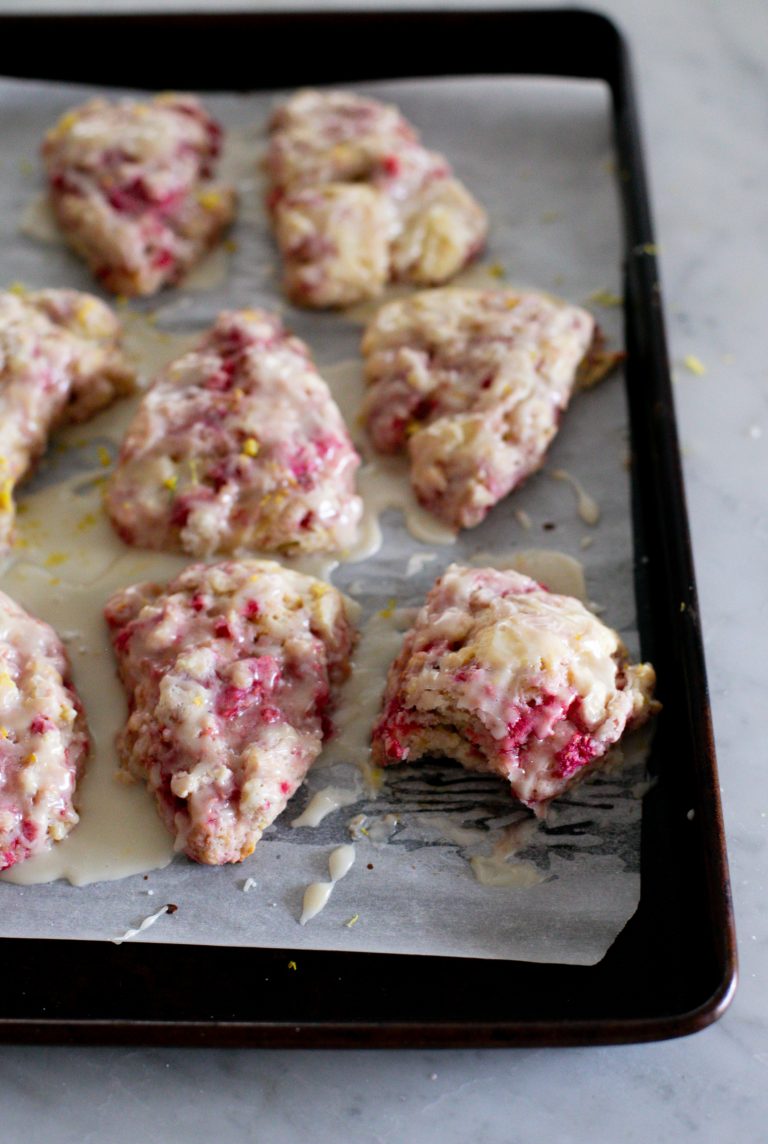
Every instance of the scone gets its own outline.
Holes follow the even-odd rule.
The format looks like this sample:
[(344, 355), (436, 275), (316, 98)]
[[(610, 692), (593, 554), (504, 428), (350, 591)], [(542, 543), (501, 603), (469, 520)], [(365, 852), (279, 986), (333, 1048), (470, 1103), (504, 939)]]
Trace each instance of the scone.
[(382, 712), (372, 734), (372, 758), (379, 765), (412, 762), (424, 756), (442, 756), (457, 760), (471, 770), (496, 773), (509, 781), (512, 794), (527, 806), (538, 810), (605, 763), (607, 750), (628, 730), (642, 725), (658, 707), (652, 696), (656, 676), (650, 664), (631, 665), (621, 639), (574, 598), (553, 594), (520, 572), (451, 565), (431, 589), (388, 674)]
[(277, 317), (261, 310), (224, 312), (195, 349), (173, 362), (147, 392), (127, 433), (106, 496), (107, 509), (117, 531), (126, 543), (152, 549), (179, 550), (196, 556), (261, 550), (288, 553), (342, 550), (354, 540), (363, 505), (355, 490), (354, 477), (359, 461), (339, 411), (302, 341), (288, 334)]
[(270, 190), (268, 200), (284, 268), (284, 290), (292, 301), (308, 307), (341, 307), (378, 294), (390, 280), (430, 286), (448, 281), (481, 251), (487, 235), (487, 216), (472, 195), (454, 176), (445, 156), (424, 149), (416, 132), (396, 107), (343, 90), (301, 90), (276, 109), (271, 121), (267, 166)]
[(42, 153), (48, 177), (51, 205), (66, 241), (83, 257), (99, 282), (111, 292), (128, 295), (151, 295), (165, 285), (177, 283), (216, 241), (235, 215), (235, 190), (212, 182), (221, 146), (222, 130), (194, 96), (166, 93), (145, 102), (124, 99), (111, 103), (98, 97), (66, 113), (44, 138)]
[(88, 294), (62, 288), (34, 292), (14, 291), (0, 292), (0, 553), (11, 545), (15, 510), (13, 497), (16, 486), (43, 452), (51, 429), (64, 422), (84, 421), (134, 387), (134, 372), (119, 349), (120, 325), (112, 312), (102, 301)]
[(542, 464), (570, 399), (579, 368), (595, 338), (595, 322), (587, 311), (537, 292), (445, 288), (421, 293), (383, 306), (367, 327), (362, 344), (368, 390), (362, 417), (375, 448), (385, 454), (408, 450), (412, 483), (420, 503), (456, 529), (480, 524), (489, 510)]
[(90, 747), (82, 705), (71, 680), (68, 657), (58, 636), (49, 625), (29, 615), (9, 597), (0, 591), (0, 871), (46, 850), (54, 842), (63, 839), (79, 820), (72, 800)]
[(129, 697), (129, 718), (117, 741), (122, 767), (146, 781), (177, 847), (198, 862), (216, 865), (244, 860), (299, 786), (330, 731), (335, 690), (346, 676), (355, 634), (343, 595), (327, 584), (267, 561), (247, 561), (191, 566), (167, 586), (142, 584), (117, 592), (108, 603), (106, 613), (122, 679)]

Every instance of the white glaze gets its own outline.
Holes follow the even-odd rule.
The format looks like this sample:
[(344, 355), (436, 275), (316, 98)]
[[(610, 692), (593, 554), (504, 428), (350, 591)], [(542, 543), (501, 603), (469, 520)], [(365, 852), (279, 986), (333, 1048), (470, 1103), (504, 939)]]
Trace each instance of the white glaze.
[(63, 239), (55, 219), (47, 194), (39, 193), (29, 200), (23, 210), (19, 224), (19, 229), (21, 233), (42, 243), (63, 245)]
[(550, 472), (551, 477), (570, 484), (576, 494), (578, 514), (583, 521), (590, 525), (597, 525), (601, 514), (599, 504), (585, 489), (575, 476), (564, 469), (557, 469)]
[(472, 855), (469, 860), (473, 872), (477, 881), (486, 886), (499, 887), (529, 888), (542, 882), (545, 876), (529, 861), (511, 861), (515, 854), (529, 843), (540, 827), (540, 819), (525, 818), (504, 828), (499, 839), (494, 843), (491, 855)]
[(456, 539), (456, 532), (426, 511), (417, 501), (410, 484), (408, 459), (404, 456), (383, 456), (375, 453), (360, 425), (359, 414), (364, 392), (361, 361), (355, 359), (339, 362), (321, 371), (342, 414), (355, 444), (364, 459), (364, 463), (358, 475), (358, 486), (365, 503), (365, 512), (361, 530), (361, 540), (348, 558), (359, 560), (370, 555), (380, 547), (381, 536), (378, 524), (378, 516), (388, 509), (399, 509), (403, 514), (408, 530), (414, 538), (428, 544), (449, 545)]
[(162, 916), (169, 912), (170, 907), (165, 905), (155, 913), (144, 918), (138, 927), (129, 929), (119, 938), (111, 939), (113, 944), (118, 945), (135, 937), (154, 925)]
[(409, 610), (401, 610), (388, 614), (386, 608), (383, 613), (377, 613), (363, 626), (352, 658), (350, 676), (343, 688), (341, 699), (334, 718), (336, 733), (323, 752), (317, 766), (335, 762), (351, 763), (359, 769), (369, 789), (375, 791), (381, 783), (380, 770), (370, 765), (370, 729), (379, 711), (386, 680), (387, 669), (399, 650), (404, 631), (413, 613)]
[(438, 558), (436, 553), (417, 553), (412, 555), (409, 559), (406, 568), (406, 576), (411, 577), (418, 574), (424, 567)]
[(471, 856), (470, 862), (475, 877), (480, 884), (491, 887), (500, 887), (529, 888), (542, 882), (544, 877), (530, 862), (519, 862), (513, 863), (491, 856)]
[(302, 903), (302, 912), (298, 922), (304, 925), (323, 910), (329, 899), (333, 889), (333, 882), (314, 882), (307, 886), (304, 893)]
[(359, 796), (358, 792), (334, 787), (326, 787), (314, 795), (301, 815), (291, 821), (292, 828), (303, 827), (316, 827), (330, 814), (342, 807), (350, 805), (356, 801)]
[(497, 554), (484, 552), (475, 555), (470, 562), (477, 567), (489, 566), (501, 569), (511, 568), (535, 580), (557, 594), (572, 596), (584, 602), (588, 599), (583, 564), (568, 554), (557, 550), (531, 548)]
[(299, 920), (300, 924), (304, 925), (318, 914), (326, 905), (336, 883), (348, 873), (355, 861), (355, 847), (351, 844), (345, 844), (334, 849), (329, 856), (328, 862), (330, 878), (330, 882), (315, 882), (306, 887), (303, 899), (302, 912)]
[(329, 872), (333, 883), (337, 882), (347, 874), (354, 863), (355, 857), (355, 849), (353, 845), (349, 844), (345, 844), (333, 850), (329, 858)]
[(365, 838), (370, 842), (376, 844), (383, 844), (388, 842), (395, 832), (400, 822), (400, 818), (397, 814), (389, 813), (382, 815), (368, 815), (361, 813), (348, 820), (347, 829), (350, 836), (353, 840), (359, 840)]

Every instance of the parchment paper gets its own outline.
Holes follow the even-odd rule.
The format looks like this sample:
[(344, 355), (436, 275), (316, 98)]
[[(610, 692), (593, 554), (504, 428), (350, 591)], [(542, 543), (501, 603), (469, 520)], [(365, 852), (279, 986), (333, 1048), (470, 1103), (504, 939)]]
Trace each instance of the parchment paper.
[[(252, 857), (240, 867), (200, 868), (180, 857), (152, 874), (76, 888), (62, 882), (25, 887), (0, 883), (0, 935), (114, 940), (167, 902), (178, 906), (133, 940), (451, 955), (586, 964), (598, 962), (635, 909), (639, 894), (639, 832), (643, 770), (642, 754), (621, 770), (597, 777), (557, 803), (548, 821), (538, 824), (511, 799), (504, 783), (440, 763), (391, 769), (377, 795), (365, 791), (356, 765), (338, 762), (331, 744), (288, 810), (267, 832)], [(621, 348), (620, 310), (608, 302), (619, 293), (620, 242), (607, 88), (590, 81), (478, 78), (361, 85), (356, 90), (393, 100), (417, 126), (429, 148), (443, 151), (491, 213), (491, 239), (481, 267), (468, 280), (542, 288), (593, 309), (613, 348)], [(447, 563), (475, 559), (480, 552), (507, 558), (515, 549), (551, 548), (583, 560), (589, 597), (636, 654), (628, 482), (626, 416), (621, 377), (618, 373), (595, 389), (576, 396), (544, 470), (449, 548), (414, 540), (397, 510), (385, 514), (382, 550), (366, 562), (340, 565), (332, 579), (361, 602), (364, 619), (383, 609), (414, 607)], [(356, 357), (361, 322), (342, 315), (302, 313), (286, 305), (279, 295), (276, 260), (260, 205), (258, 179), (249, 168), (241, 181), (242, 208), (224, 278), (209, 290), (167, 292), (155, 300), (131, 303), (132, 311), (153, 311), (160, 328), (182, 332), (204, 328), (221, 308), (259, 305), (282, 310), (294, 331), (308, 341), (322, 369)], [(18, 231), (23, 212), (43, 186), (36, 152), (43, 132), (63, 112), (93, 90), (5, 80), (0, 85), (2, 145), (0, 282), (95, 289), (90, 275), (64, 247), (38, 242)], [(355, 863), (320, 914), (305, 926), (297, 924), (307, 883), (328, 878), (328, 852), (350, 839), (348, 821), (361, 813), (366, 833), (357, 831)], [(204, 101), (257, 157), (265, 116), (275, 97), (216, 95)], [(315, 792), (331, 785), (361, 791), (358, 801), (331, 814), (316, 828), (292, 829), (290, 824)], [(519, 885), (485, 886), (476, 879), (469, 857), (487, 855), (504, 839), (519, 848), (509, 861), (519, 867)], [(573, 474), (600, 505), (600, 522), (590, 527), (578, 516), (573, 488), (550, 475), (557, 468)], [(29, 490), (52, 478), (50, 466), (44, 465)], [(411, 558), (418, 552), (429, 558), (418, 571)], [(114, 671), (105, 651), (104, 672)]]

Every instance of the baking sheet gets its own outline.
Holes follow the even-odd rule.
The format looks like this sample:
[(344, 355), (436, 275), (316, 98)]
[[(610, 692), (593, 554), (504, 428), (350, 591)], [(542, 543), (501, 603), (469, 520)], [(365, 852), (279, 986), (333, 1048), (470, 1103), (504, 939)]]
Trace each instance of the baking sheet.
[[(360, 756), (343, 766), (331, 745), (286, 814), (268, 831), (252, 858), (238, 868), (201, 869), (179, 858), (161, 871), (77, 888), (61, 882), (26, 887), (2, 885), (2, 936), (118, 938), (168, 902), (177, 906), (134, 940), (455, 955), (588, 964), (598, 961), (636, 907), (639, 890), (639, 831), (642, 761), (583, 786), (558, 803), (550, 820), (538, 826), (510, 800), (503, 783), (441, 765), (392, 769), (376, 797), (366, 791), (359, 777)], [(355, 89), (395, 100), (419, 127), (428, 146), (448, 153), (461, 177), (480, 194), (492, 217), (491, 241), (482, 266), (469, 280), (534, 286), (592, 306), (614, 347), (620, 344), (620, 310), (604, 303), (619, 293), (620, 234), (613, 176), (608, 89), (594, 82), (480, 78), (375, 84)], [(414, 540), (396, 511), (384, 516), (385, 544), (374, 558), (337, 568), (333, 581), (361, 601), (364, 619), (398, 621), (376, 613), (416, 605), (444, 564), (488, 554), (507, 559), (515, 549), (550, 548), (583, 560), (589, 596), (635, 652), (626, 424), (622, 384), (618, 376), (575, 399), (545, 470), (495, 510), (485, 523), (447, 547)], [(284, 310), (289, 325), (307, 340), (332, 383), (349, 390), (360, 331), (359, 320), (324, 314), (304, 314), (284, 305), (278, 294), (274, 254), (258, 202), (258, 179), (242, 158), (259, 150), (259, 130), (272, 99), (265, 96), (214, 96), (205, 102), (236, 135), (243, 205), (225, 275), (129, 308), (176, 335), (202, 328), (224, 307), (263, 305)], [(61, 113), (93, 91), (6, 81), (0, 87), (5, 142), (2, 185), (3, 279), (33, 286), (64, 285), (94, 289), (86, 270), (63, 248), (18, 235), (19, 222), (41, 187), (35, 148), (45, 128)], [(357, 831), (354, 866), (336, 886), (323, 912), (302, 927), (298, 923), (305, 886), (328, 878), (328, 855), (349, 838), (348, 820), (363, 813), (366, 833)], [(312, 793), (329, 785), (362, 791), (359, 801), (332, 814), (315, 829), (290, 826)], [(510, 885), (479, 884), (470, 858), (487, 856), (499, 844), (509, 852)], [(590, 527), (579, 516), (573, 489), (550, 474), (558, 469), (574, 475), (599, 503), (600, 522)], [(95, 469), (93, 443), (110, 441), (99, 421), (79, 433), (85, 444), (65, 457), (64, 470), (74, 463)], [(54, 457), (27, 488), (29, 499), (63, 468)], [(34, 558), (51, 580), (66, 579), (66, 567), (51, 568), (43, 537)], [(53, 584), (37, 611), (60, 609)], [(113, 668), (104, 644), (104, 671)]]

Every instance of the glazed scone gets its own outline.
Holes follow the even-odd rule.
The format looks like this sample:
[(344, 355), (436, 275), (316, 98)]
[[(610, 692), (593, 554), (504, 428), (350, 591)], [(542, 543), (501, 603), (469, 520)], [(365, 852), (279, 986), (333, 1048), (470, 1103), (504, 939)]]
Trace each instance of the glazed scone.
[(235, 215), (235, 192), (231, 187), (211, 182), (221, 147), (222, 130), (194, 96), (167, 93), (146, 101), (94, 99), (66, 113), (44, 138), (42, 153), (48, 177), (51, 204), (65, 239), (86, 262), (98, 281), (111, 292), (133, 296), (153, 294), (165, 285), (177, 283), (217, 240)]
[(134, 373), (119, 348), (120, 326), (114, 314), (102, 301), (88, 294), (62, 288), (36, 292), (12, 291), (0, 292), (0, 553), (12, 543), (15, 487), (43, 452), (51, 430), (61, 423), (85, 420), (134, 387)]
[(142, 584), (117, 592), (107, 604), (106, 615), (129, 704), (129, 718), (117, 741), (121, 764), (130, 774), (146, 780), (177, 847), (197, 862), (216, 865), (244, 860), (303, 780), (332, 726), (330, 718), (335, 691), (346, 676), (355, 633), (344, 597), (331, 586), (268, 561), (245, 561), (191, 566), (167, 586)]
[(621, 639), (574, 598), (552, 594), (535, 581), (516, 572), (451, 565), (431, 589), (388, 674), (382, 713), (372, 732), (372, 758), (379, 765), (414, 761), (426, 755), (453, 758), (472, 770), (495, 773), (509, 780), (512, 794), (529, 808), (540, 809), (603, 764), (608, 750), (628, 730), (642, 725), (659, 706), (652, 697), (656, 674), (650, 664), (631, 665)]
[(419, 502), (456, 529), (476, 526), (492, 507), (540, 466), (570, 399), (580, 363), (588, 353), (596, 332), (593, 318), (585, 310), (534, 292), (446, 288), (424, 292), (383, 306), (366, 329), (362, 343), (368, 391), (361, 416), (376, 449), (387, 454), (407, 450), (411, 464), (411, 479)]
[(261, 310), (223, 312), (198, 346), (165, 369), (146, 394), (127, 433), (105, 499), (115, 529), (126, 543), (151, 549), (178, 550), (197, 556), (263, 550), (287, 553), (342, 550), (354, 541), (363, 506), (353, 483), (359, 461), (339, 411), (311, 359), (306, 345), (285, 330), (278, 317)]
[(270, 189), (268, 199), (284, 267), (284, 290), (295, 303), (310, 307), (341, 307), (379, 294), (390, 280), (429, 285), (447, 282), (482, 250), (487, 232), (487, 215), (467, 189), (455, 178), (445, 156), (424, 149), (415, 130), (394, 106), (342, 90), (300, 90), (276, 109), (271, 121), (267, 166)]
[(54, 842), (63, 839), (79, 820), (72, 800), (90, 747), (81, 703), (72, 683), (67, 653), (51, 626), (31, 616), (9, 597), (0, 591), (0, 871), (44, 851)]

